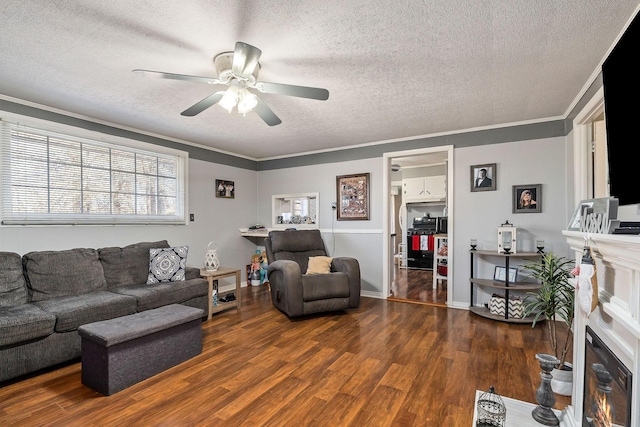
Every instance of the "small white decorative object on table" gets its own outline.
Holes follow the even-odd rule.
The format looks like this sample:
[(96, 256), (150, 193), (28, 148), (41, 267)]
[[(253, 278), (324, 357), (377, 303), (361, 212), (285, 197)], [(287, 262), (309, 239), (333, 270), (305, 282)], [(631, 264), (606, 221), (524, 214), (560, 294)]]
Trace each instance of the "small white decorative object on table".
[[(217, 254), (217, 245), (213, 241), (209, 243), (205, 257), (204, 266), (206, 271), (217, 271), (220, 265)], [(210, 248), (213, 243), (214, 245), (213, 249)]]

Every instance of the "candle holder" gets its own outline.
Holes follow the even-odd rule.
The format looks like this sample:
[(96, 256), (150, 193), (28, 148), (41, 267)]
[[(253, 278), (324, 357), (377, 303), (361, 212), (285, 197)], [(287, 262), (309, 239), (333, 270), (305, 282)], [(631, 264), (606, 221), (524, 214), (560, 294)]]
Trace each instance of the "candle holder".
[(560, 361), (553, 355), (539, 353), (534, 356), (539, 362), (542, 371), (540, 375), (542, 379), (541, 383), (535, 395), (538, 406), (532, 410), (532, 417), (538, 422), (544, 425), (551, 426), (559, 426), (559, 420), (551, 408), (556, 402), (556, 397), (552, 390), (550, 382), (553, 377), (550, 373)]
[(536, 243), (537, 253), (541, 254), (545, 254), (543, 250), (545, 246), (545, 244), (544, 240), (536, 240)]
[(471, 249), (472, 250), (476, 250), (477, 244), (477, 240), (475, 239), (471, 239), (470, 243)]
[[(207, 247), (207, 251), (205, 255), (204, 266), (206, 271), (217, 271), (220, 265), (217, 253), (217, 245), (212, 240)], [(212, 243), (214, 245), (212, 249), (211, 247)]]
[(515, 254), (517, 251), (517, 228), (507, 220), (501, 226), (497, 228), (498, 253), (504, 253), (508, 254), (511, 253)]
[(599, 420), (605, 425), (612, 425), (616, 415), (614, 406), (607, 403), (611, 401), (611, 394), (612, 390), (611, 383), (613, 382), (613, 378), (603, 364), (595, 363), (590, 367), (594, 370), (597, 379), (596, 392), (592, 398), (591, 406), (594, 417)]

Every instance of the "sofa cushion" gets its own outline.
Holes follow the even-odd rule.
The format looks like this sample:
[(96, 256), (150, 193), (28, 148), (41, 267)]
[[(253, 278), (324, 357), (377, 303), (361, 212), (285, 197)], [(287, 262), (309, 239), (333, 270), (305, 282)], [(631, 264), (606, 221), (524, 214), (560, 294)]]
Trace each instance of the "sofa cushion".
[(153, 248), (149, 250), (149, 272), (146, 284), (168, 282), (185, 281), (186, 267), (189, 246), (178, 246), (169, 248)]
[(308, 268), (305, 274), (309, 275), (316, 274), (326, 274), (330, 273), (331, 265), (333, 258), (325, 256), (318, 256), (314, 257), (309, 258)]
[(55, 326), (55, 332), (66, 332), (76, 330), (79, 326), (84, 324), (132, 314), (136, 312), (136, 302), (135, 298), (107, 291), (98, 291), (80, 296), (61, 297), (33, 303), (43, 310), (54, 315), (56, 319)]
[(26, 303), (28, 298), (27, 290), (23, 273), (23, 268), (20, 255), (16, 253), (8, 252), (0, 252), (0, 307), (14, 306)]
[(148, 285), (144, 283), (136, 285), (124, 286), (111, 289), (112, 292), (135, 297), (137, 301), (137, 312), (144, 311), (166, 305), (177, 303), (182, 303), (194, 298), (208, 295), (208, 284), (206, 280), (202, 278), (176, 282), (160, 283)]
[(148, 277), (149, 271), (149, 250), (153, 248), (168, 248), (170, 244), (165, 240), (154, 242), (142, 242), (122, 247), (112, 247), (102, 248), (98, 250), (100, 261), (103, 267), (105, 276), (109, 289), (132, 284), (145, 284)]
[(56, 320), (55, 316), (46, 312), (32, 304), (23, 304), (11, 307), (0, 307), (0, 347), (21, 343), (30, 340), (46, 337), (53, 333)]
[(300, 267), (302, 274), (307, 273), (309, 258), (319, 256), (327, 256), (323, 240), (319, 230), (287, 230), (285, 231), (272, 231), (269, 233), (270, 245), (273, 256), (273, 260), (288, 260), (295, 261)]
[(31, 252), (23, 255), (22, 260), (27, 281), (32, 301), (40, 301), (58, 297), (78, 295), (106, 289), (106, 283), (102, 266), (98, 257), (98, 253), (95, 249), (83, 248), (58, 251), (45, 251)]
[(344, 298), (350, 296), (349, 280), (346, 273), (338, 272), (328, 274), (306, 275), (302, 276), (302, 298), (304, 302), (335, 298)]

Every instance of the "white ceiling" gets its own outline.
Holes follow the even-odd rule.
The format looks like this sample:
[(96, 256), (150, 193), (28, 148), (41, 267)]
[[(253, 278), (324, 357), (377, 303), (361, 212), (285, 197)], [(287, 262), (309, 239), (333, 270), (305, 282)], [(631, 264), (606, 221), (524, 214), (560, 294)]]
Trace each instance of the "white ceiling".
[[(0, 97), (10, 100), (17, 99), (86, 118), (252, 158), (262, 159), (491, 126), (564, 118), (578, 95), (599, 71), (601, 62), (637, 10), (639, 0), (417, 0), (217, 1), (136, 0), (46, 1), (3, 0), (0, 12)], [(216, 77), (212, 58), (220, 52), (233, 50), (236, 41), (248, 42), (262, 50), (259, 80), (325, 88), (331, 93), (327, 102), (269, 94), (259, 94), (283, 122), (269, 128), (254, 112), (244, 117), (213, 106), (193, 118), (179, 113), (219, 89), (211, 85), (182, 81), (144, 78), (130, 72), (135, 68)]]

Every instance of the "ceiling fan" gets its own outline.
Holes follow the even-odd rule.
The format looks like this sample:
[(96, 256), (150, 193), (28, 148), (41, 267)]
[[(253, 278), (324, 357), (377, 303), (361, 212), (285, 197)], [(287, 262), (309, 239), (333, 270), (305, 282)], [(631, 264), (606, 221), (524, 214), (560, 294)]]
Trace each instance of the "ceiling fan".
[(246, 43), (237, 41), (234, 52), (224, 52), (215, 56), (213, 60), (218, 77), (216, 78), (162, 72), (138, 69), (132, 70), (133, 73), (149, 77), (190, 81), (212, 84), (221, 84), (229, 86), (226, 90), (216, 91), (182, 112), (182, 116), (194, 116), (211, 106), (217, 104), (229, 112), (236, 108), (238, 112), (245, 115), (249, 112), (254, 111), (270, 126), (278, 125), (282, 120), (257, 96), (248, 89), (255, 89), (263, 93), (284, 95), (319, 100), (327, 100), (329, 96), (328, 90), (319, 88), (258, 81), (257, 77), (261, 67), (259, 61), (261, 50)]

